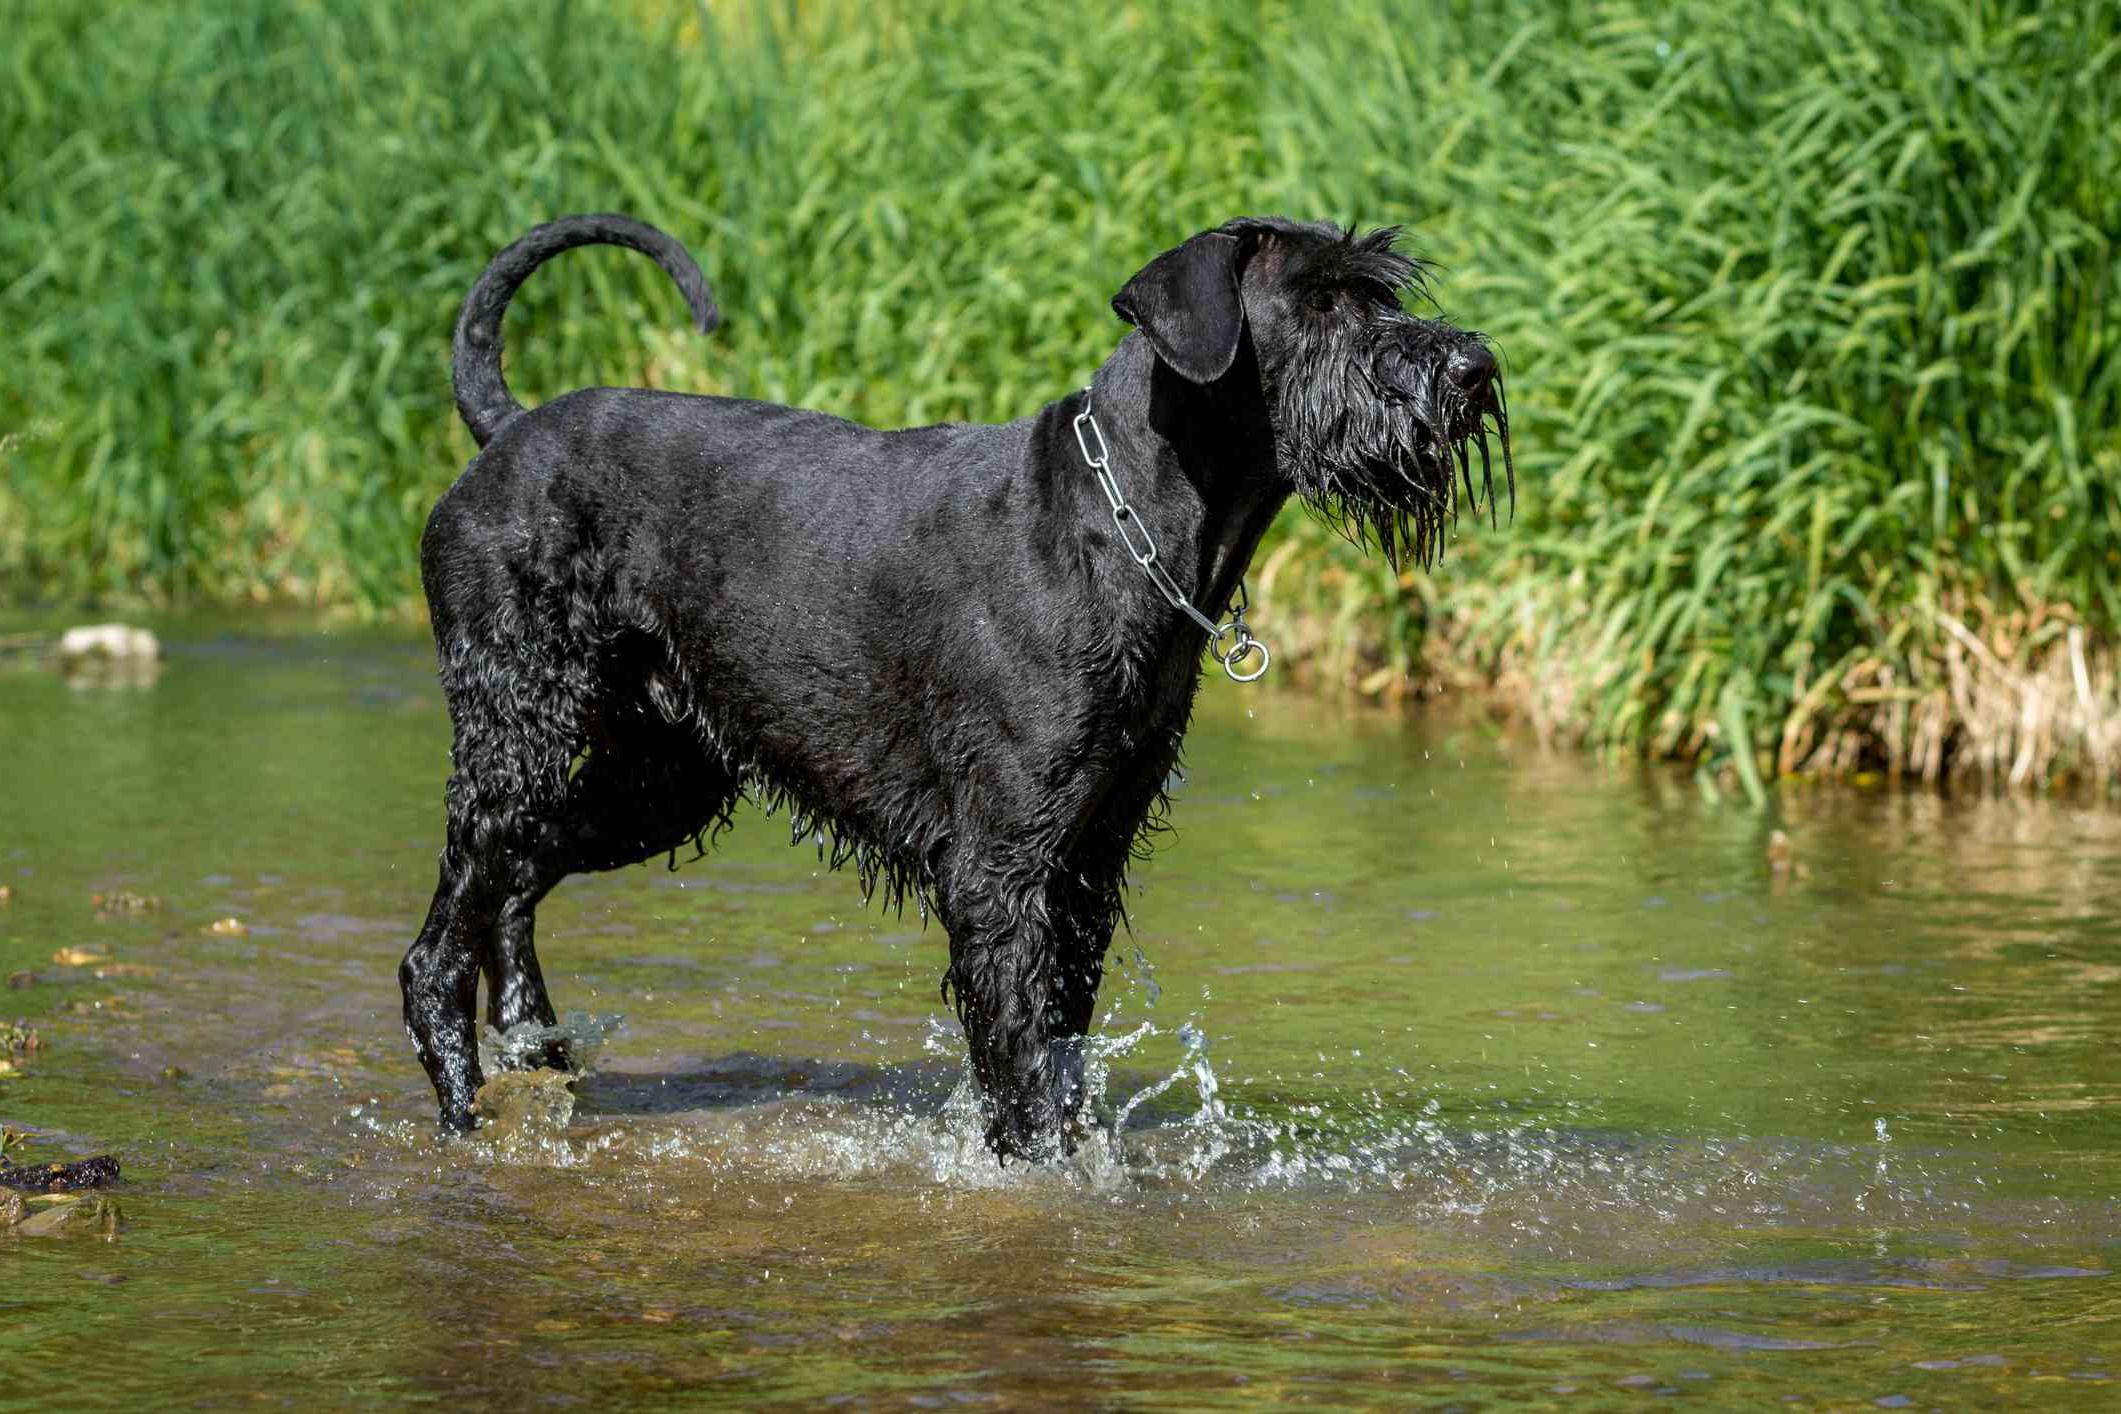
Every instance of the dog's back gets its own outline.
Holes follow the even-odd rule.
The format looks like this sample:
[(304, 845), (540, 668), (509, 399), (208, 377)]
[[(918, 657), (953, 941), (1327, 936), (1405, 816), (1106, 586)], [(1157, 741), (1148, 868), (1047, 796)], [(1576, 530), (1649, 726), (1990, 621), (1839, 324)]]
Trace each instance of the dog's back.
[[(817, 412), (743, 400), (599, 387), (571, 393), (509, 419), (434, 508), (422, 544), (423, 576), (446, 676), (501, 657), (546, 681), (544, 712), (573, 718), (591, 741), (644, 706), (718, 751), (756, 787), (794, 799), (831, 798), (859, 832), (889, 837), (890, 799), (924, 790), (949, 770), (950, 736), (1007, 696), (1003, 666), (1051, 633), (1035, 616), (1039, 548), (1054, 545), (1024, 452), (1031, 424), (933, 426), (887, 433)], [(965, 585), (1014, 583), (1025, 591), (968, 606)]]

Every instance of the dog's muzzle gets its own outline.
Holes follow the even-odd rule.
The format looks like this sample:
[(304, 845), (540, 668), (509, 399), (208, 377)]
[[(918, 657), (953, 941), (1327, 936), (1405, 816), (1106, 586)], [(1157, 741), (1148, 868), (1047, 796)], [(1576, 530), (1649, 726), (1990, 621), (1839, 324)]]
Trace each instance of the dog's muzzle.
[(1497, 363), (1492, 353), (1483, 346), (1474, 345), (1454, 351), (1446, 362), (1445, 375), (1453, 385), (1477, 402), (1490, 384), (1497, 370)]

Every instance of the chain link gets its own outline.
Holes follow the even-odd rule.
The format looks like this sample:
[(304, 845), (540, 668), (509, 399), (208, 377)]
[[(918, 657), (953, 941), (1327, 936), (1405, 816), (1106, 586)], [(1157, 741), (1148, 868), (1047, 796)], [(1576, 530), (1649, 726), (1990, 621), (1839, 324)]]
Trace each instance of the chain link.
[[(1197, 609), (1164, 570), (1150, 529), (1125, 498), (1110, 465), (1110, 452), (1091, 408), (1091, 388), (1084, 388), (1082, 409), (1072, 422), (1079, 448), (1107, 501), (1123, 547), (1172, 606), (1185, 614), (1209, 635), (1207, 647), (1231, 679), (1240, 682), (1253, 682), (1266, 673), (1272, 657), (1265, 644), (1251, 634), (1245, 618), (1250, 604), (1245, 582), (1241, 575), (1230, 605), (1231, 621), (1219, 625)], [(1239, 666), (1256, 654), (1257, 667), (1243, 670)], [(1226, 650), (1219, 646), (1227, 636), (1232, 645)]]

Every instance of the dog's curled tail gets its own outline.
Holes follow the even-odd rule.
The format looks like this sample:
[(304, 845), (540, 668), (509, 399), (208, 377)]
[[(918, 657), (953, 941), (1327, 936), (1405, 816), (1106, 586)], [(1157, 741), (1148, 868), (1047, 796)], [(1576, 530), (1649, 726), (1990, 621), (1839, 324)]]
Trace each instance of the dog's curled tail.
[(456, 407), (481, 448), (523, 407), (508, 390), (502, 371), (502, 321), (508, 302), (534, 269), (565, 250), (589, 244), (614, 244), (649, 255), (678, 284), (702, 333), (713, 332), (720, 315), (698, 267), (681, 243), (645, 223), (617, 214), (572, 215), (538, 226), (499, 253), (482, 273), (464, 303), (455, 328), (452, 376)]

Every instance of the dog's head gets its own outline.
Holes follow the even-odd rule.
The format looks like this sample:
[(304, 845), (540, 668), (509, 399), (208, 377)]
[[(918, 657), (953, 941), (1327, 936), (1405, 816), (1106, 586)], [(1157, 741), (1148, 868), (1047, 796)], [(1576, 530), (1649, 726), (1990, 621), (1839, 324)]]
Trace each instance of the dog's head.
[[(1484, 336), (1405, 311), (1402, 294), (1427, 295), (1422, 264), (1394, 250), (1396, 227), (1360, 234), (1329, 225), (1247, 217), (1194, 237), (1150, 262), (1113, 298), (1114, 311), (1141, 331), (1165, 365), (1194, 384), (1215, 384), (1228, 377), (1256, 379), (1275, 442), (1276, 471), (1296, 494), (1355, 539), (1373, 538), (1390, 561), (1432, 562), (1456, 510), (1460, 479), (1471, 502), (1494, 501), (1489, 436), (1494, 436), (1514, 503), (1514, 478), (1502, 377)], [(1477, 491), (1470, 471), (1476, 452), (1483, 472)]]

